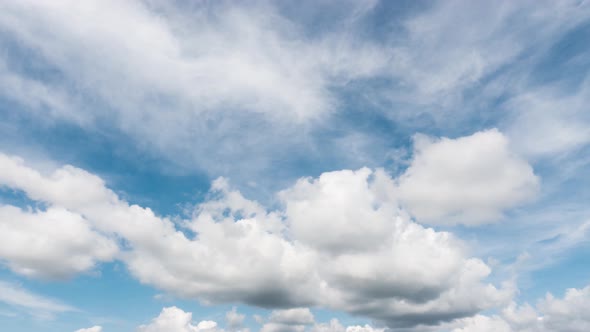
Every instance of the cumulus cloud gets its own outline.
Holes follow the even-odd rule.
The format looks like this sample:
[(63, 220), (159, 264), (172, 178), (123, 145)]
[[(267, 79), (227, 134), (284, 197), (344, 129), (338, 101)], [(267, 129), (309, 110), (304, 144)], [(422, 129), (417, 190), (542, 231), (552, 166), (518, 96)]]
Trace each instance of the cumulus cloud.
[(280, 310), (276, 310), (272, 312), (269, 318), (270, 322), (280, 323), (290, 325), (306, 325), (314, 323), (314, 317), (309, 308), (294, 308), (292, 309)]
[(225, 316), (227, 327), (230, 329), (235, 329), (241, 327), (243, 323), (246, 316), (237, 312), (237, 307), (232, 307), (232, 310), (228, 311)]
[[(511, 295), (511, 287), (499, 289), (483, 280), (491, 273), (489, 267), (479, 259), (469, 257), (462, 243), (450, 233), (436, 231), (413, 222), (395, 201), (396, 182), (382, 170), (361, 169), (356, 171), (345, 170), (321, 174), (317, 179), (301, 179), (292, 187), (279, 194), (284, 208), (270, 211), (234, 190), (222, 179), (215, 181), (209, 199), (197, 206), (193, 217), (180, 223), (156, 216), (150, 209), (128, 204), (107, 188), (99, 177), (71, 166), (64, 166), (47, 175), (27, 166), (21, 160), (3, 155), (0, 162), (4, 171), (0, 176), (0, 183), (26, 192), (30, 198), (67, 209), (84, 216), (97, 230), (123, 239), (124, 251), (121, 255), (130, 272), (142, 282), (183, 297), (192, 297), (209, 303), (238, 302), (270, 308), (320, 306), (366, 316), (393, 326), (431, 325), (475, 314), (481, 310), (503, 304)], [(288, 311), (277, 311), (266, 329), (278, 329), (290, 322), (309, 322), (313, 320), (306, 308)], [(326, 238), (314, 236), (313, 232), (323, 232)]]
[(345, 327), (340, 323), (338, 319), (331, 319), (330, 322), (326, 323), (317, 323), (312, 326), (311, 331), (312, 332), (345, 332)]
[(91, 269), (98, 262), (111, 260), (118, 251), (118, 246), (114, 241), (93, 230), (91, 225), (81, 216), (60, 207), (51, 207), (44, 211), (25, 211), (13, 206), (0, 206), (0, 257), (13, 272), (27, 276), (53, 278), (64, 278)]
[(94, 327), (80, 329), (75, 331), (76, 332), (102, 332), (102, 327), (100, 326), (92, 326)]
[(419, 221), (435, 224), (457, 224), (476, 225), (501, 219), (503, 210), (516, 206), (533, 198), (538, 191), (539, 181), (532, 168), (526, 161), (511, 151), (508, 139), (499, 131), (492, 129), (456, 139), (443, 138), (435, 139), (419, 135), (415, 137), (414, 148), (414, 156), (409, 167), (399, 179), (399, 195), (404, 204)]
[(385, 331), (385, 328), (376, 328), (368, 324), (363, 325), (365, 326), (357, 325), (350, 326), (344, 327), (337, 319), (333, 319), (326, 323), (317, 323), (311, 328), (311, 332), (381, 332)]
[[(273, 161), (317, 157), (332, 154), (324, 144), (301, 132), (313, 133), (315, 128), (331, 126), (325, 117), (347, 108), (341, 89), (352, 83), (359, 99), (368, 99), (369, 108), (381, 103), (373, 80), (385, 85), (383, 94), (396, 105), (406, 104), (410, 107), (382, 107), (387, 116), (398, 119), (401, 112), (421, 116), (425, 104), (445, 105), (486, 84), (490, 75), (501, 70), (513, 73), (503, 68), (531, 50), (547, 48), (542, 42), (562, 33), (587, 17), (587, 6), (576, 1), (545, 2), (541, 7), (530, 1), (504, 1), (499, 5), (454, 1), (435, 3), (409, 15), (395, 18), (395, 29), (379, 27), (377, 38), (367, 38), (366, 20), (377, 22), (379, 3), (347, 1), (324, 5), (331, 14), (335, 5), (339, 13), (315, 25), (313, 34), (300, 16), (281, 10), (280, 4), (265, 2), (247, 5), (223, 2), (172, 5), (159, 1), (90, 1), (83, 4), (67, 0), (45, 2), (29, 1), (4, 1), (0, 8), (0, 39), (20, 46), (15, 53), (2, 54), (0, 86), (4, 96), (52, 117), (81, 123), (85, 128), (108, 127), (140, 142), (139, 146), (174, 161), (176, 166), (205, 169), (216, 176), (230, 174), (238, 169), (246, 177), (268, 171)], [(355, 132), (333, 139), (370, 150), (374, 138)], [(568, 146), (582, 144), (588, 136), (585, 130), (574, 134), (563, 129), (559, 140)], [(20, 62), (21, 53), (35, 54), (35, 62), (52, 76), (38, 75)], [(549, 126), (554, 116), (540, 116), (545, 127), (581, 129), (574, 119), (559, 118), (564, 125)], [(381, 158), (363, 150), (359, 156), (347, 150), (346, 154), (356, 160)], [(551, 145), (556, 142), (536, 133), (527, 138), (526, 147), (539, 148), (528, 143), (540, 138)], [(476, 94), (478, 99), (495, 100), (513, 87), (492, 95)], [(429, 114), (454, 121), (458, 118), (443, 111)], [(514, 132), (527, 132), (533, 121), (524, 121), (528, 125), (515, 127)], [(318, 6), (301, 5), (307, 14)], [(442, 107), (463, 110), (473, 107)], [(44, 117), (34, 117), (34, 121), (47, 121)], [(306, 153), (293, 153), (287, 146)], [(159, 130), (163, 125), (176, 130)], [(130, 35), (119, 31), (135, 31)]]
[(168, 307), (162, 309), (161, 313), (148, 324), (146, 325), (142, 325), (137, 328), (137, 332), (217, 332), (222, 330), (217, 328), (217, 322), (205, 320), (195, 324), (192, 323), (192, 313), (184, 311), (176, 307)]
[(580, 289), (568, 289), (562, 299), (556, 298), (549, 292), (544, 299), (540, 300), (534, 308), (526, 304), (522, 306), (518, 306), (513, 303), (503, 310), (501, 314), (492, 316), (477, 315), (473, 317), (460, 320), (460, 322), (463, 326), (455, 328), (452, 332), (484, 332), (491, 331), (514, 332), (545, 332), (556, 331), (579, 332), (587, 331), (590, 327), (590, 319), (586, 313), (590, 308), (590, 286)]

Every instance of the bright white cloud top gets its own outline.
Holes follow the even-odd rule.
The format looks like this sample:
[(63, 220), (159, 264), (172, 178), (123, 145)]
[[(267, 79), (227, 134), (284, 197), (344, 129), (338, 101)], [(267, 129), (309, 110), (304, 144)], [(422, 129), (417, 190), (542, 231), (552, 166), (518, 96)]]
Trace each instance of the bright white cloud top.
[(586, 1), (355, 1), (223, 1), (99, 0), (71, 1), (6, 0), (0, 2), (0, 326), (10, 331), (143, 332), (456, 332), (507, 331), (511, 332), (588, 331), (590, 256), (590, 84), (590, 3)]
[(501, 219), (503, 210), (520, 204), (534, 197), (538, 190), (539, 180), (535, 175), (531, 166), (524, 160), (511, 151), (506, 137), (496, 130), (489, 130), (453, 140), (446, 138), (439, 140), (433, 140), (427, 137), (419, 136), (414, 137), (414, 157), (409, 167), (399, 179), (400, 198), (407, 204), (410, 211), (420, 220), (433, 223), (463, 223), (469, 225), (474, 225), (484, 222), (497, 221)]
[[(182, 221), (178, 227), (193, 231), (195, 236), (189, 237), (175, 227), (174, 221), (156, 216), (150, 209), (128, 204), (107, 188), (97, 176), (71, 166), (64, 166), (45, 176), (17, 158), (1, 155), (0, 166), (7, 171), (0, 178), (0, 183), (25, 192), (29, 197), (59, 209), (68, 210), (82, 222), (83, 215), (97, 231), (122, 240), (120, 259), (126, 263), (131, 273), (141, 281), (180, 296), (191, 297), (207, 302), (238, 302), (264, 307), (320, 306), (368, 316), (393, 326), (408, 326), (437, 323), (463, 317), (501, 304), (509, 300), (512, 293), (512, 288), (497, 288), (485, 281), (491, 270), (482, 260), (468, 257), (463, 244), (449, 233), (436, 231), (411, 221), (395, 200), (396, 188), (394, 181), (382, 169), (374, 172), (368, 169), (339, 171), (322, 174), (318, 179), (301, 179), (294, 186), (280, 193), (285, 209), (269, 212), (257, 203), (230, 189), (225, 179), (218, 179), (213, 186), (212, 199), (197, 206), (192, 219)], [(84, 268), (91, 268), (92, 259), (110, 259), (116, 251), (112, 244), (87, 228), (81, 228), (82, 236), (98, 236), (102, 241), (93, 241), (101, 250), (86, 259)], [(311, 316), (304, 320), (306, 312), (286, 311), (271, 315), (271, 322), (284, 324), (290, 321), (313, 321)], [(60, 246), (75, 246), (80, 240), (72, 227), (73, 238), (54, 242), (47, 252), (59, 252)], [(38, 264), (27, 268), (41, 275), (51, 275), (54, 265)], [(18, 258), (7, 257), (10, 268), (18, 263)], [(61, 258), (65, 261), (71, 254), (63, 249)], [(15, 207), (3, 207), (6, 211), (20, 213)], [(52, 240), (51, 233), (39, 235)]]

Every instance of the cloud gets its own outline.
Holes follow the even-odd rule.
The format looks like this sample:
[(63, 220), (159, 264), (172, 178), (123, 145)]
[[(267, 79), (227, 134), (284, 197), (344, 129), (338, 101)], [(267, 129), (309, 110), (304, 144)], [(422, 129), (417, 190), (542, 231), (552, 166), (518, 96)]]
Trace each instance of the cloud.
[(346, 328), (346, 332), (382, 332), (386, 330), (383, 328), (375, 328), (367, 324), (363, 326), (358, 325), (354, 326), (350, 326)]
[(508, 324), (505, 321), (498, 317), (489, 317), (481, 315), (474, 316), (465, 320), (465, 326), (461, 328), (454, 329), (453, 332), (512, 332), (512, 330)]
[(94, 327), (80, 329), (75, 331), (76, 332), (102, 332), (102, 327), (100, 326), (92, 326)]
[(535, 157), (558, 155), (572, 151), (585, 145), (590, 141), (590, 119), (587, 115), (588, 107), (585, 102), (590, 94), (589, 82), (585, 82), (577, 89), (570, 89), (566, 92), (554, 87), (544, 87), (530, 90), (510, 100), (505, 107), (509, 109), (512, 115), (508, 118), (507, 130), (517, 149), (528, 156)]
[(59, 207), (51, 207), (44, 211), (25, 211), (15, 206), (0, 206), (0, 257), (8, 266), (15, 273), (31, 277), (62, 278), (74, 275), (92, 268), (100, 261), (111, 261), (119, 250), (117, 244), (112, 240), (94, 231), (89, 223), (81, 216)]
[[(33, 122), (63, 121), (72, 122), (99, 135), (107, 129), (132, 139), (135, 147), (173, 162), (175, 169), (205, 170), (217, 176), (233, 173), (240, 160), (250, 160), (240, 165), (240, 172), (253, 173), (269, 168), (277, 153), (282, 154), (285, 145), (296, 147), (311, 145), (308, 138), (295, 134), (323, 120), (342, 106), (334, 91), (351, 82), (377, 76), (387, 64), (388, 55), (376, 44), (345, 27), (354, 23), (342, 23), (337, 30), (311, 36), (306, 33), (305, 28), (268, 3), (245, 5), (225, 3), (175, 4), (179, 7), (157, 1), (91, 1), (83, 4), (67, 0), (42, 3), (35, 1), (8, 1), (0, 5), (0, 40), (21, 45), (0, 56), (8, 69), (0, 82), (5, 97), (35, 111), (31, 117)], [(20, 62), (19, 50), (35, 57), (42, 69), (54, 74), (45, 77)], [(360, 7), (350, 1), (338, 6)], [(160, 131), (163, 124), (176, 130)], [(131, 35), (120, 31), (135, 31)], [(360, 11), (350, 10), (351, 15)]]
[(489, 316), (479, 315), (461, 320), (462, 327), (455, 328), (452, 332), (476, 332), (491, 331), (514, 332), (544, 332), (557, 331), (580, 332), (587, 331), (590, 327), (590, 319), (586, 314), (590, 308), (590, 286), (580, 289), (568, 289), (562, 299), (555, 298), (552, 294), (548, 293), (545, 298), (539, 301), (535, 309), (527, 304), (519, 307), (513, 303), (502, 311), (500, 315)]
[(234, 329), (239, 328), (243, 325), (244, 320), (246, 316), (237, 312), (237, 308), (232, 306), (232, 310), (228, 311), (225, 316), (226, 320), (227, 327), (230, 329)]
[(304, 332), (305, 330), (305, 326), (303, 325), (293, 325), (277, 323), (269, 322), (267, 323), (266, 323), (261, 327), (260, 332)]
[(217, 329), (217, 323), (213, 321), (201, 321), (194, 326), (192, 322), (192, 313), (184, 311), (176, 307), (168, 307), (162, 309), (161, 313), (148, 324), (146, 325), (142, 325), (137, 328), (137, 332), (217, 332), (223, 330)]
[(329, 323), (318, 323), (314, 324), (311, 328), (311, 332), (345, 332), (345, 327), (340, 323), (338, 319), (331, 319)]
[(52, 318), (55, 314), (72, 311), (76, 311), (76, 309), (70, 306), (60, 303), (56, 301), (30, 292), (16, 284), (0, 281), (0, 301), (18, 309), (24, 310), (34, 316), (41, 318)]
[(274, 323), (279, 323), (287, 325), (306, 325), (314, 323), (314, 317), (309, 308), (294, 308), (292, 309), (280, 310), (276, 310), (271, 313), (269, 320)]
[[(71, 166), (65, 166), (47, 174), (26, 166), (21, 159), (1, 155), (0, 165), (5, 171), (0, 176), (0, 183), (23, 191), (31, 198), (84, 216), (96, 230), (121, 238), (123, 247), (120, 258), (139, 281), (182, 297), (196, 298), (206, 303), (237, 302), (269, 308), (292, 308), (308, 306), (320, 306), (369, 317), (392, 326), (434, 325), (438, 323), (472, 315), (482, 310), (502, 304), (510, 298), (513, 290), (509, 287), (498, 288), (484, 282), (491, 269), (479, 259), (468, 257), (464, 245), (449, 233), (426, 228), (410, 220), (395, 200), (396, 182), (382, 170), (372, 171), (366, 168), (355, 171), (345, 170), (321, 174), (317, 179), (302, 179), (279, 195), (285, 208), (270, 211), (254, 201), (248, 200), (221, 179), (214, 182), (208, 199), (196, 207), (193, 218), (179, 222), (156, 216), (150, 209), (128, 204), (107, 188), (99, 177)], [(315, 231), (325, 234), (325, 238), (312, 236)]]
[(503, 210), (516, 206), (532, 199), (539, 190), (539, 180), (532, 168), (525, 160), (511, 151), (508, 139), (499, 131), (492, 129), (456, 139), (443, 138), (433, 139), (420, 135), (415, 137), (414, 148), (414, 156), (409, 167), (399, 179), (399, 196), (404, 204), (419, 221), (434, 224), (457, 224), (476, 225), (501, 219)]

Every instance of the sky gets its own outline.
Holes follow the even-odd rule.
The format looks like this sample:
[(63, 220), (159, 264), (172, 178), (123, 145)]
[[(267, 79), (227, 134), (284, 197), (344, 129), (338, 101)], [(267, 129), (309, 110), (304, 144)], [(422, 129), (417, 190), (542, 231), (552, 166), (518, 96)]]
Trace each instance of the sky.
[(513, 332), (590, 331), (590, 4), (587, 0), (533, 1), (437, 1), (319, 0), (313, 1), (1, 0), (0, 11), (0, 329), (13, 332)]

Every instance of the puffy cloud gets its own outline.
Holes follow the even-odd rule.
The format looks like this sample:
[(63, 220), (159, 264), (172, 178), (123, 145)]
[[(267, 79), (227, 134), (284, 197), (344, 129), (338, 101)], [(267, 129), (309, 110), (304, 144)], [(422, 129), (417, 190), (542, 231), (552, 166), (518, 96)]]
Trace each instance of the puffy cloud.
[[(194, 216), (189, 220), (174, 223), (169, 219), (156, 216), (150, 209), (128, 204), (107, 188), (101, 178), (68, 165), (46, 175), (27, 166), (20, 160), (2, 155), (0, 165), (6, 172), (0, 173), (0, 183), (25, 191), (30, 197), (84, 216), (97, 230), (120, 237), (125, 248), (120, 257), (127, 265), (130, 272), (142, 282), (180, 296), (196, 298), (205, 302), (238, 302), (270, 308), (293, 308), (307, 306), (320, 306), (366, 316), (391, 326), (433, 325), (474, 314), (481, 310), (503, 304), (511, 295), (511, 288), (499, 289), (483, 281), (491, 271), (481, 260), (468, 257), (463, 244), (449, 233), (426, 228), (410, 220), (395, 202), (395, 181), (382, 170), (361, 169), (356, 171), (345, 170), (321, 174), (318, 179), (302, 179), (279, 195), (285, 208), (271, 211), (231, 189), (223, 179), (215, 181), (209, 199), (196, 207)], [(297, 317), (312, 322), (305, 308), (277, 313), (265, 329), (281, 329)], [(187, 318), (172, 310), (161, 317), (180, 316), (190, 329)], [(326, 238), (314, 236), (313, 232), (322, 232)]]
[(372, 326), (367, 324), (363, 326), (359, 325), (348, 326), (345, 328), (337, 319), (333, 319), (328, 323), (317, 323), (311, 328), (311, 332), (381, 332), (385, 331), (385, 328), (376, 328)]
[(243, 323), (246, 316), (237, 312), (237, 308), (232, 306), (232, 310), (228, 311), (225, 316), (226, 320), (227, 326), (230, 329), (235, 329), (241, 327)]
[(102, 327), (100, 326), (92, 326), (94, 327), (80, 329), (75, 331), (76, 332), (102, 332)]
[(168, 308), (163, 308), (158, 317), (154, 318), (150, 324), (142, 325), (137, 328), (137, 332), (215, 332), (220, 331), (217, 327), (217, 323), (213, 321), (202, 321), (195, 325), (192, 324), (192, 313), (184, 311), (176, 307), (166, 307)]
[(0, 281), (0, 301), (16, 308), (22, 309), (37, 317), (46, 318), (50, 318), (59, 313), (72, 311), (76, 311), (76, 309), (70, 306), (60, 303), (59, 302), (30, 292), (23, 288), (19, 285), (10, 283), (4, 281)]
[(454, 329), (453, 332), (511, 332), (513, 331), (509, 325), (501, 318), (496, 316), (491, 317), (480, 315), (475, 316), (465, 320), (465, 326), (458, 328)]
[[(333, 101), (328, 90), (331, 77), (346, 80), (373, 74), (384, 63), (385, 57), (372, 45), (355, 44), (345, 39), (309, 40), (298, 27), (280, 14), (276, 8), (267, 5), (247, 6), (220, 4), (176, 8), (156, 2), (149, 6), (139, 1), (93, 1), (83, 4), (63, 0), (49, 3), (10, 1), (3, 4), (2, 27), (18, 36), (27, 46), (36, 48), (44, 58), (70, 79), (80, 84), (82, 89), (91, 87), (95, 93), (127, 111), (134, 112), (128, 108), (150, 103), (149, 93), (176, 98), (189, 103), (198, 111), (217, 109), (221, 106), (239, 107), (247, 110), (303, 120), (314, 117), (331, 109)], [(47, 43), (41, 29), (52, 25), (55, 37), (54, 43)], [(133, 35), (117, 33), (119, 31), (137, 31)], [(105, 16), (112, 17), (108, 24), (99, 18)], [(73, 33), (75, 27), (79, 32)]]
[(563, 299), (559, 299), (550, 294), (547, 295), (546, 298), (539, 303), (538, 308), (542, 315), (542, 324), (547, 331), (559, 331), (577, 332), (588, 331), (590, 328), (590, 318), (587, 313), (590, 311), (590, 286), (580, 289), (568, 289)]
[(508, 139), (499, 131), (492, 129), (456, 139), (443, 138), (437, 140), (422, 136), (416, 136), (414, 156), (410, 166), (399, 179), (399, 195), (404, 204), (419, 221), (435, 224), (449, 224), (462, 223), (468, 225), (476, 225), (501, 219), (503, 210), (530, 200), (538, 192), (539, 180), (528, 163), (510, 150)]
[(367, 324), (363, 326), (358, 325), (354, 326), (350, 326), (346, 328), (346, 332), (382, 332), (386, 330), (383, 328), (375, 328)]
[(312, 332), (345, 332), (345, 330), (344, 326), (340, 323), (338, 319), (331, 319), (329, 323), (317, 323), (312, 326), (311, 331)]
[(463, 326), (456, 328), (453, 332), (470, 332), (491, 331), (514, 332), (547, 332), (556, 331), (579, 332), (587, 331), (590, 327), (590, 319), (587, 314), (590, 309), (590, 286), (580, 289), (568, 289), (562, 299), (556, 298), (551, 294), (547, 294), (545, 298), (538, 302), (536, 310), (527, 304), (519, 307), (513, 303), (502, 311), (500, 315), (490, 316), (478, 315), (474, 317), (462, 319), (460, 322)]
[(263, 325), (260, 330), (262, 332), (301, 332), (305, 331), (305, 326), (303, 325), (294, 325), (269, 322)]
[[(1, 41), (18, 43), (27, 54), (34, 53), (40, 65), (55, 74), (54, 80), (35, 75), (20, 63), (18, 51), (0, 55), (7, 64), (0, 77), (0, 94), (38, 112), (57, 120), (78, 123), (87, 128), (96, 128), (105, 123), (113, 130), (133, 139), (150, 150), (184, 168), (206, 170), (218, 176), (237, 170), (251, 174), (257, 170), (268, 168), (276, 153), (284, 150), (285, 144), (308, 144), (307, 139), (295, 134), (300, 128), (319, 121), (335, 111), (341, 106), (333, 91), (354, 81), (379, 75), (389, 57), (383, 49), (354, 32), (344, 33), (350, 22), (341, 24), (335, 32), (328, 31), (317, 36), (309, 36), (303, 26), (284, 16), (277, 4), (259, 2), (248, 5), (223, 2), (172, 5), (161, 1), (92, 1), (82, 4), (68, 0), (41, 3), (37, 1), (7, 1), (0, 4), (0, 37)], [(350, 8), (350, 13), (358, 13), (354, 1), (338, 5)], [(162, 124), (176, 128), (172, 131), (160, 131)], [(52, 37), (48, 38), (45, 32), (52, 30)], [(247, 157), (249, 163), (237, 163)], [(131, 35), (120, 31), (135, 31)], [(101, 17), (109, 17), (108, 24)]]
[(15, 272), (26, 276), (54, 278), (62, 278), (86, 271), (94, 266), (98, 261), (110, 261), (118, 251), (117, 243), (93, 230), (91, 225), (81, 216), (59, 207), (51, 207), (44, 211), (25, 211), (13, 206), (0, 206), (0, 258)]
[[(391, 235), (393, 227), (392, 221), (399, 210), (392, 197), (391, 179), (381, 170), (374, 172), (366, 168), (355, 171), (346, 170), (324, 173), (317, 179), (304, 178), (299, 180), (293, 187), (280, 193), (286, 207), (285, 211), (292, 233), (299, 241), (324, 252), (328, 251), (337, 253), (348, 251), (372, 251), (384, 244)], [(374, 180), (369, 181), (369, 177), (374, 177)]]
[(271, 313), (269, 320), (274, 323), (279, 323), (289, 325), (306, 325), (314, 323), (314, 317), (309, 308), (294, 308), (292, 309), (280, 310), (276, 310)]

